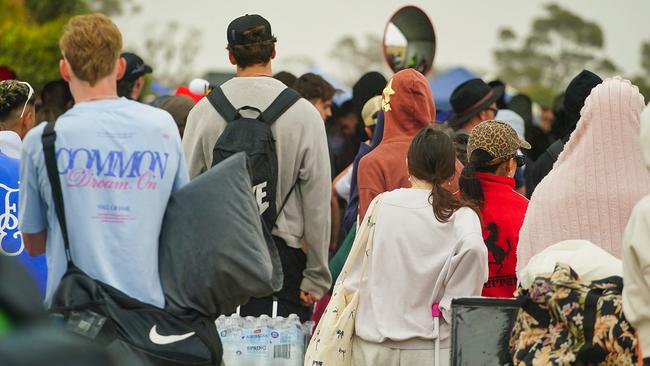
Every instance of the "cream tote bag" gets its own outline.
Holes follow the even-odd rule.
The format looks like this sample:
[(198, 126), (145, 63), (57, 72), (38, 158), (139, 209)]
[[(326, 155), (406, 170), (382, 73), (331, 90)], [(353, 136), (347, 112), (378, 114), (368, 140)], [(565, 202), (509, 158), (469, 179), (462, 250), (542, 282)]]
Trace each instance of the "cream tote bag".
[[(383, 198), (380, 195), (371, 211), (367, 216), (360, 232), (357, 236), (337, 282), (335, 285), (331, 299), (316, 329), (306, 352), (304, 366), (351, 366), (351, 341), (354, 331), (355, 317), (359, 300), (359, 289), (352, 291), (346, 290), (343, 285), (351, 266), (356, 262), (357, 255), (371, 252), (374, 233), (374, 227), (376, 220), (376, 214)], [(361, 279), (365, 275), (367, 255), (363, 258), (361, 270)]]

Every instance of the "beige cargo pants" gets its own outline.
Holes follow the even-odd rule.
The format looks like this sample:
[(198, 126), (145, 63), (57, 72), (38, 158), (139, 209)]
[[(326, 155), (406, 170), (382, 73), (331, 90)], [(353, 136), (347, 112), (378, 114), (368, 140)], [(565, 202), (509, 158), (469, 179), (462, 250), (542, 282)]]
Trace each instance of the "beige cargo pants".
[[(355, 336), (352, 340), (352, 366), (425, 366), (434, 365), (434, 349), (424, 350), (418, 350), (396, 349), (390, 348), (374, 343), (367, 342)], [(449, 366), (450, 362), (450, 349), (444, 349), (440, 348), (440, 366)]]

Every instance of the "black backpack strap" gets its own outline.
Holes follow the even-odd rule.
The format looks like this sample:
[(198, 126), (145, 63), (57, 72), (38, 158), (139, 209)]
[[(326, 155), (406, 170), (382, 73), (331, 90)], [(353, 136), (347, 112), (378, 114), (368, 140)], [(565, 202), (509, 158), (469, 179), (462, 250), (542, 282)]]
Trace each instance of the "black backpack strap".
[(527, 313), (535, 319), (538, 323), (540, 327), (546, 327), (550, 324), (551, 320), (548, 310), (543, 309), (528, 296), (528, 292), (524, 295), (520, 295), (517, 299), (520, 305), (521, 310)]
[(283, 201), (281, 206), (280, 207), (277, 211), (277, 213), (275, 221), (277, 224), (277, 220), (280, 214), (283, 210), (291, 195), (295, 189), (296, 186), (298, 182), (298, 180), (296, 180), (291, 188), (289, 192)]
[[(280, 93), (272, 103), (258, 118), (260, 120), (270, 125), (272, 124), (283, 114), (301, 98), (301, 96), (298, 92), (291, 88), (286, 88)], [(287, 195), (284, 199), (279, 209), (277, 210), (276, 221), (280, 214), (283, 210), (289, 199), (296, 187), (298, 180), (296, 180)]]
[(271, 125), (284, 113), (294, 104), (301, 98), (300, 94), (291, 88), (286, 88), (281, 92), (267, 109), (262, 113), (258, 119)]
[(564, 142), (560, 139), (556, 141), (547, 149), (547, 152), (550, 156), (553, 162), (557, 161), (558, 158), (564, 147)]
[(231, 121), (235, 120), (238, 113), (237, 110), (230, 102), (226, 97), (221, 87), (216, 87), (208, 94), (207, 98), (209, 101), (217, 111), (224, 119), (227, 123)]
[(62, 192), (55, 152), (55, 147), (56, 133), (54, 129), (56, 122), (48, 122), (44, 129), (42, 136), (43, 151), (46, 168), (53, 196), (54, 207), (61, 229), (64, 242), (66, 258), (67, 258), (68, 265), (72, 265), (72, 259), (70, 250), (69, 239), (65, 215), (65, 211)]
[(607, 353), (599, 347), (594, 345), (595, 326), (598, 315), (598, 304), (599, 300), (604, 293), (604, 289), (600, 288), (592, 288), (587, 293), (585, 298), (583, 325), (584, 343), (578, 351), (576, 355), (576, 361), (582, 361), (586, 364), (597, 364), (605, 360)]

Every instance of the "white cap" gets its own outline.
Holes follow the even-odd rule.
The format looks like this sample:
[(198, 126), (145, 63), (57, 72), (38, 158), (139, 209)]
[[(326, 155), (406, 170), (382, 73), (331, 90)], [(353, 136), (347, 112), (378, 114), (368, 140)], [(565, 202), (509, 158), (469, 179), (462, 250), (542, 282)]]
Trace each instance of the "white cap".
[(199, 78), (194, 78), (189, 84), (189, 90), (194, 94), (201, 95), (205, 95), (210, 86), (210, 84), (207, 80)]

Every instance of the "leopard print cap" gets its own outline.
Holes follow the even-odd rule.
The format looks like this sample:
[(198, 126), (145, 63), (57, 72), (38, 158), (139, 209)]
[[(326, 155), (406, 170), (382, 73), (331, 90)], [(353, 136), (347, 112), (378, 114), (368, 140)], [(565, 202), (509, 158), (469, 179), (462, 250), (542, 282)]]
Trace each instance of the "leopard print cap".
[(471, 132), (467, 146), (467, 157), (471, 157), (472, 152), (477, 149), (481, 149), (487, 152), (494, 159), (504, 158), (516, 153), (519, 148), (530, 149), (531, 145), (522, 138), (518, 136), (514, 129), (509, 125), (503, 121), (489, 120), (481, 123)]

